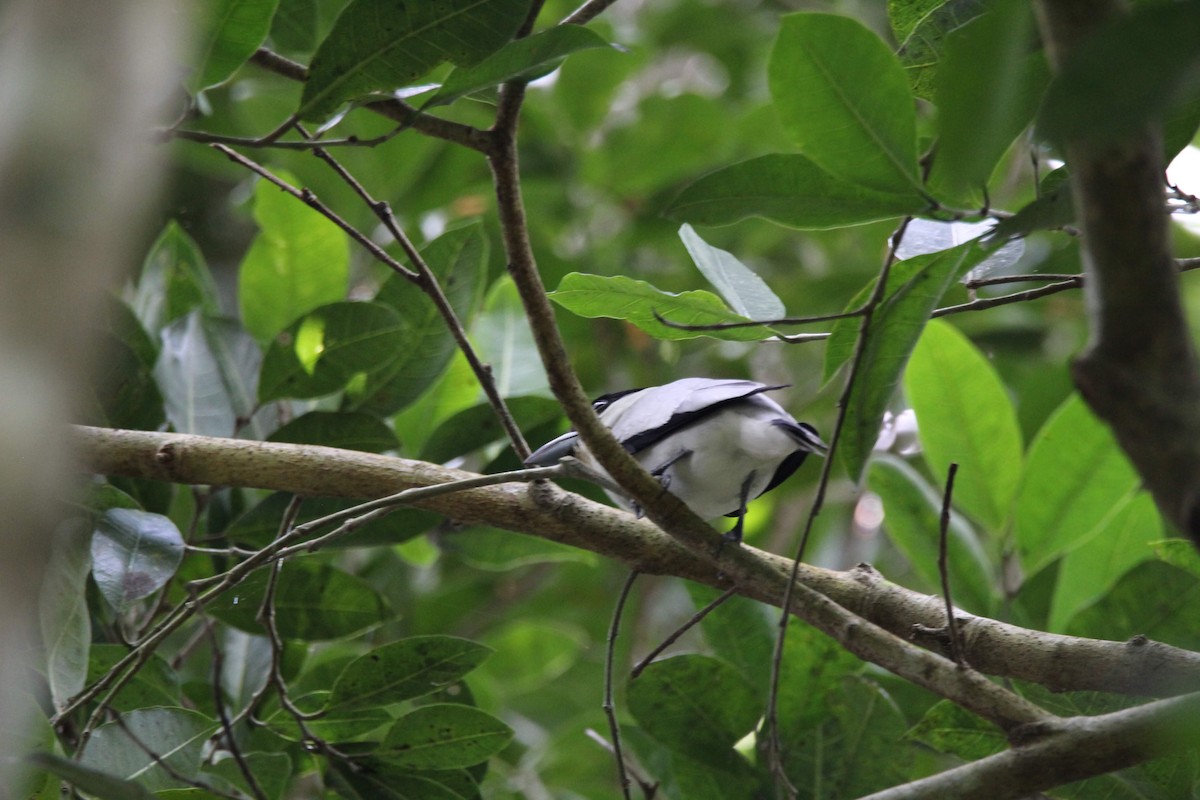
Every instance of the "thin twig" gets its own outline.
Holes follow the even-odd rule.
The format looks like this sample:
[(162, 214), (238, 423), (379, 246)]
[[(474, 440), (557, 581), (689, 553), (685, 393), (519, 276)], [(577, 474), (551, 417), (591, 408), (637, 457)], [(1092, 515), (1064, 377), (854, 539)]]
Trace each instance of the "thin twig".
[(583, 25), (600, 15), (605, 10), (616, 2), (616, 0), (589, 0), (564, 19), (561, 24), (566, 24)]
[(631, 679), (636, 679), (654, 659), (675, 642), (687, 631), (703, 620), (706, 616), (733, 596), (739, 592), (735, 586), (730, 588), (699, 610), (688, 620), (674, 631), (637, 663), (633, 668), (630, 675)]
[[(520, 460), (524, 460), (532, 452), (496, 385), (490, 366), (483, 363), (471, 342), (462, 323), (440, 284), (436, 275), (401, 227), (386, 202), (376, 201), (367, 189), (326, 150), (318, 147), (312, 152), (330, 167), (363, 201), (381, 221), (416, 269), (416, 277), (409, 279), (429, 297), (468, 363), (507, 435)], [(309, 138), (308, 133), (300, 126), (296, 126), (303, 137)]]
[(905, 217), (891, 238), (889, 250), (871, 296), (863, 307), (862, 321), (849, 374), (839, 402), (839, 411), (815, 494), (785, 588), (779, 624), (779, 633), (774, 647), (766, 713), (768, 740), (768, 759), (773, 773), (793, 798), (797, 792), (784, 772), (782, 746), (779, 736), (778, 711), (779, 689), (791, 600), (798, 579), (799, 569), (816, 519), (822, 509), (835, 458), (850, 405), (849, 401), (865, 354), (875, 309), (885, 296), (890, 271), (897, 258), (898, 249), (912, 217)]
[(940, 518), (938, 567), (941, 579), (945, 607), (950, 649), (953, 660), (961, 667), (967, 667), (960, 642), (958, 627), (953, 605), (949, 578), (947, 553), (948, 547), (948, 535), (951, 518), (951, 502), (958, 465), (955, 461), (949, 464)]
[[(237, 741), (225, 702), (221, 687), (221, 676), (223, 664), (223, 654), (211, 620), (200, 607), (202, 626), (210, 643), (212, 652), (212, 687), (215, 707), (228, 749), (234, 759), (239, 770), (257, 800), (267, 800), (267, 795), (260, 785), (245, 758)], [(193, 601), (197, 597), (193, 591)]]
[[(643, 793), (644, 800), (652, 800), (657, 792), (658, 784), (640, 773), (633, 764), (629, 762), (626, 766), (630, 777), (636, 782)], [(598, 732), (591, 728), (587, 728), (584, 732), (587, 737), (611, 754), (615, 754), (614, 746)]]
[(631, 570), (618, 596), (608, 632), (605, 660), (603, 708), (609, 724), (613, 752), (616, 763), (619, 784), (625, 800), (631, 800), (629, 779), (622, 751), (619, 726), (615, 708), (613, 686), (613, 666), (615, 658), (615, 650), (620, 627), (620, 622), (628, 596), (636, 579), (640, 573), (636, 570)]
[(245, 800), (246, 796), (239, 792), (235, 794), (226, 792), (203, 782), (190, 778), (182, 773), (164, 759), (130, 729), (126, 722), (121, 716), (117, 716), (114, 722), (137, 747), (174, 780), (180, 783), (229, 800)]

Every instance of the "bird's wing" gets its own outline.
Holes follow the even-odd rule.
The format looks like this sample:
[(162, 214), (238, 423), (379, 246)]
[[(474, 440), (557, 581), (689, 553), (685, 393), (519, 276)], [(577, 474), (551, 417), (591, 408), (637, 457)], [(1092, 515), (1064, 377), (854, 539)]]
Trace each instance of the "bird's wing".
[(636, 453), (655, 444), (671, 434), (706, 417), (726, 405), (783, 386), (771, 386), (748, 380), (722, 380), (702, 378), (689, 378), (627, 394), (612, 401), (601, 412), (602, 419), (630, 453)]

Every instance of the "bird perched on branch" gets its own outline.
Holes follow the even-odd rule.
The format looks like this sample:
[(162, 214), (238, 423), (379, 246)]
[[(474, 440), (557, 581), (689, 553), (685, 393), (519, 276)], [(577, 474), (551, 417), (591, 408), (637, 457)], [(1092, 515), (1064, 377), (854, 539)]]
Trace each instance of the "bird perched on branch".
[[(827, 447), (812, 426), (797, 421), (764, 392), (784, 388), (746, 380), (687, 378), (660, 386), (629, 390), (602, 396), (592, 403), (599, 418), (633, 457), (696, 514), (708, 520), (723, 515), (737, 518), (725, 539), (740, 543), (747, 503), (783, 482), (800, 466), (809, 453), (825, 454)], [(528, 466), (548, 466), (570, 455), (595, 472), (611, 487), (616, 486), (573, 430), (543, 445), (524, 462)], [(625, 509), (641, 513), (634, 502), (611, 488), (606, 489), (611, 499)]]

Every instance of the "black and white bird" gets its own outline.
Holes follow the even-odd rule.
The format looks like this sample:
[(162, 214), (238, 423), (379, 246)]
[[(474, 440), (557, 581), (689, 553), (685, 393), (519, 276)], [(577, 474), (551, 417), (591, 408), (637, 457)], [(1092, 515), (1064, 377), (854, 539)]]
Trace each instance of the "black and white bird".
[[(809, 453), (825, 454), (827, 447), (812, 426), (796, 420), (764, 392), (784, 388), (746, 380), (687, 378), (659, 386), (602, 395), (593, 405), (599, 417), (632, 456), (697, 515), (708, 520), (724, 515), (737, 518), (735, 526), (725, 535), (728, 540), (740, 542), (747, 502), (778, 486), (801, 465)], [(612, 481), (573, 430), (543, 445), (524, 462), (528, 466), (548, 466), (572, 455), (612, 485)], [(611, 489), (606, 491), (615, 502), (627, 510), (638, 511), (633, 501)]]

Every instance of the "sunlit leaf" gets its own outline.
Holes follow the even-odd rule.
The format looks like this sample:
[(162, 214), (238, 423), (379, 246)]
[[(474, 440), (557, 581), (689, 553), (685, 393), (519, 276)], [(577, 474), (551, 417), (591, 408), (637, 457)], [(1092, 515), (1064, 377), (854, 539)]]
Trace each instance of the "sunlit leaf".
[(905, 394), (916, 413), (924, 455), (938, 484), (945, 484), (950, 462), (959, 465), (954, 487), (953, 504), (986, 525), (991, 532), (999, 533), (1008, 517), (1015, 492), (1020, 479), (1023, 447), (1015, 409), (997, 373), (981, 352), (953, 326), (937, 319), (927, 325), (910, 358), (904, 379)]
[(184, 545), (182, 534), (168, 517), (135, 509), (113, 508), (98, 517), (91, 544), (94, 579), (103, 596), (118, 611), (124, 611), (135, 601), (158, 591), (175, 573), (183, 559)]
[(471, 337), (481, 359), (490, 364), (497, 389), (502, 396), (549, 394), (548, 382), (516, 286), (508, 277), (499, 280), (492, 286), (471, 329)]
[(1137, 485), (1138, 478), (1114, 440), (1108, 427), (1095, 417), (1078, 395), (1073, 395), (1048, 419), (1031, 444), (1021, 485), (1016, 496), (1014, 511), (1014, 530), (1021, 563), (1027, 574), (1032, 574), (1080, 543), (1122, 505)]
[[(238, 295), (243, 325), (263, 344), (302, 315), (320, 306), (345, 299), (348, 283), (348, 251), (346, 235), (334, 223), (266, 180), (260, 180), (255, 187), (254, 216), (260, 230), (243, 259), (238, 271)], [(281, 172), (279, 177), (294, 184), (295, 178)]]
[(917, 157), (915, 103), (899, 61), (877, 35), (849, 16), (799, 12), (785, 17), (770, 60), (769, 75), (771, 91), (782, 121), (802, 154), (836, 177), (881, 191), (910, 194), (919, 189)]
[(591, 274), (572, 273), (564, 276), (557, 289), (548, 294), (552, 300), (578, 315), (591, 318), (602, 317), (624, 320), (635, 325), (656, 338), (671, 340), (693, 339), (702, 336), (739, 341), (754, 341), (773, 336), (773, 332), (760, 326), (713, 331), (692, 331), (667, 326), (657, 320), (656, 315), (678, 325), (694, 325), (742, 323), (751, 321), (735, 313), (716, 295), (702, 289), (675, 294), (664, 292), (646, 282), (622, 276), (603, 276)]

